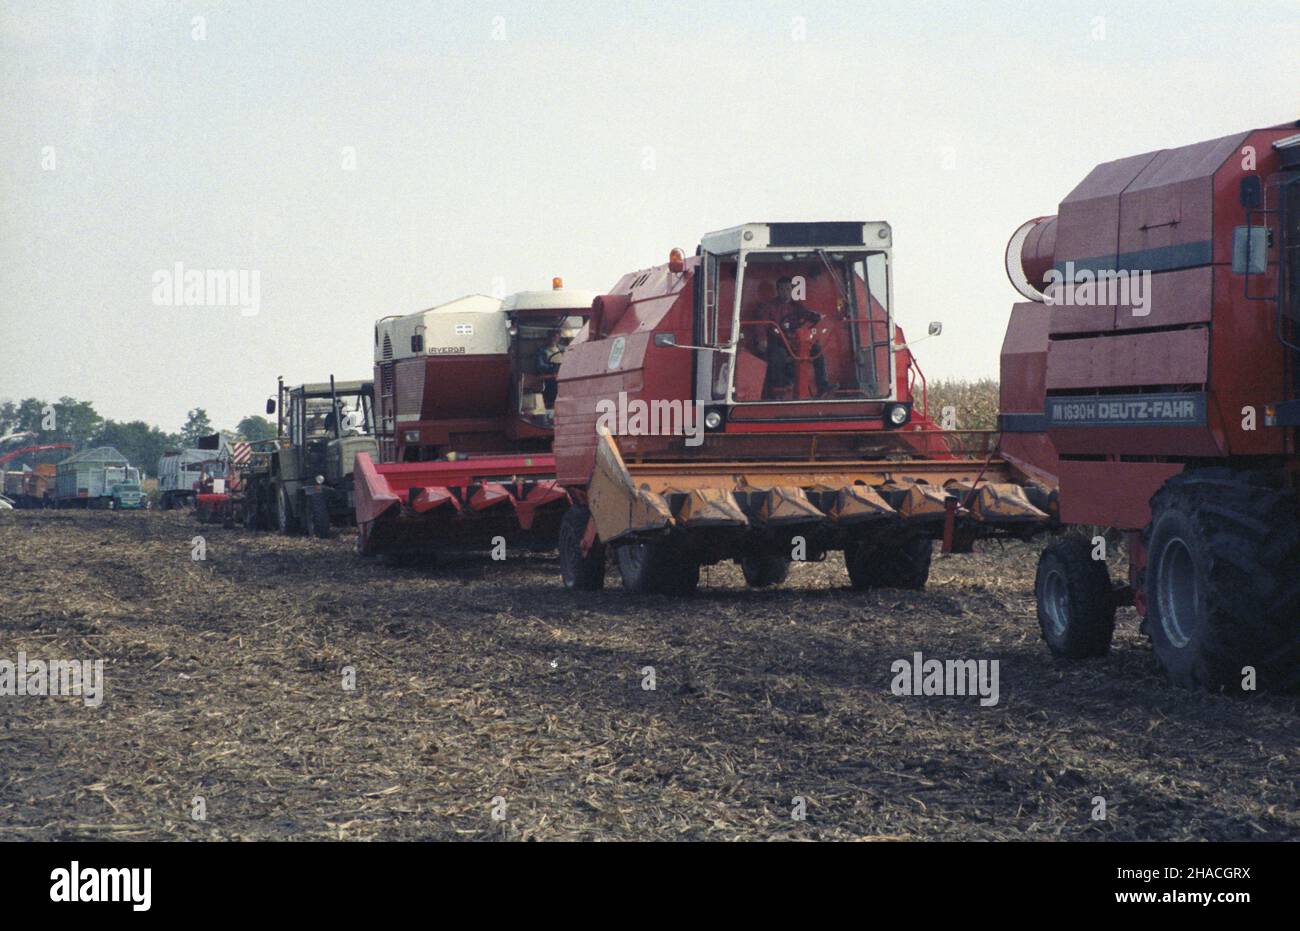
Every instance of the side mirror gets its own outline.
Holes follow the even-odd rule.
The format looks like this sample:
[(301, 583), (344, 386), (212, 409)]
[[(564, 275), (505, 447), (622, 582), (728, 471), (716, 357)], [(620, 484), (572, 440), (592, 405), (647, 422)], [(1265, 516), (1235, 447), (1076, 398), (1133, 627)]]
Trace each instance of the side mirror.
[(1239, 198), (1242, 207), (1248, 209), (1260, 209), (1263, 205), (1263, 182), (1256, 174), (1242, 178), (1240, 183)]
[(929, 336), (937, 336), (941, 335), (943, 329), (943, 325), (941, 321), (933, 321), (929, 323), (928, 332)]
[(673, 347), (677, 345), (676, 342), (675, 334), (662, 332), (654, 334), (654, 345), (658, 347)]
[(275, 414), (276, 409), (276, 401), (273, 399), (268, 399), (265, 406), (265, 411), (267, 415)]

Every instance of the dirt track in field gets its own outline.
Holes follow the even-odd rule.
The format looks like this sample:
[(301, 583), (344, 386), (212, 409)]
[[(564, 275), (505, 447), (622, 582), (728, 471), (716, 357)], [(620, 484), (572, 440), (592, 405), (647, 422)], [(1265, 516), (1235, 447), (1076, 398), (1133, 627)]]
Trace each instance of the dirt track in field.
[[(183, 513), (13, 512), (0, 515), (0, 659), (104, 659), (105, 696), (97, 709), (74, 697), (0, 696), (0, 839), (1300, 839), (1296, 784), (1300, 714), (1295, 697), (1234, 698), (1179, 692), (1162, 683), (1131, 611), (1122, 611), (1114, 649), (1107, 659), (1072, 665), (1052, 660), (1039, 640), (1031, 594), (1036, 545), (990, 546), (974, 556), (936, 558), (927, 592), (851, 592), (840, 559), (797, 567), (782, 590), (750, 592), (734, 566), (706, 568), (701, 594), (687, 600), (625, 597), (613, 569), (605, 593), (566, 594), (553, 557), (459, 558), (434, 571), (397, 570), (355, 559), (349, 536), (321, 541), (199, 526)], [(900, 697), (890, 693), (891, 665), (919, 650), (929, 659), (999, 659), (999, 703), (986, 709), (973, 697)], [(206, 561), (191, 560), (191, 537), (206, 537)], [(1091, 820), (1094, 795), (1106, 798), (1107, 820)], [(806, 799), (806, 821), (790, 817), (795, 796)], [(205, 800), (206, 821), (191, 819), (195, 796)], [(656, 689), (641, 688), (645, 666), (655, 667)], [(355, 668), (356, 688), (343, 689), (343, 667)], [(496, 796), (505, 801), (504, 821), (491, 817)]]

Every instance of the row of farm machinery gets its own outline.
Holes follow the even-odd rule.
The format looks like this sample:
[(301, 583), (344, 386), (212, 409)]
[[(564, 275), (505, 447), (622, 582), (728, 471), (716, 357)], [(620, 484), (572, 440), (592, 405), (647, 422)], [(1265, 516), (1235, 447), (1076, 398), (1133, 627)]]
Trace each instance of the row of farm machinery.
[[(278, 437), (229, 473), (226, 518), (252, 527), (326, 535), (339, 523), (356, 523), (358, 554), (403, 564), (429, 564), (444, 548), (558, 548), (561, 583), (573, 592), (601, 589), (612, 566), (629, 592), (686, 595), (698, 588), (702, 566), (735, 560), (753, 588), (780, 585), (794, 562), (841, 554), (853, 589), (924, 587), (936, 540), (946, 554), (968, 552), (980, 538), (1050, 536), (1035, 577), (1039, 624), (1052, 653), (1081, 659), (1108, 651), (1119, 606), (1133, 606), (1169, 679), (1185, 687), (1227, 688), (1249, 671), (1262, 689), (1300, 686), (1300, 521), (1297, 517), (1296, 427), (1300, 424), (1300, 124), (1289, 124), (1100, 164), (1062, 201), (1056, 214), (1024, 223), (1007, 246), (1007, 274), (1025, 300), (1013, 307), (1001, 355), (1001, 411), (996, 431), (942, 429), (929, 415), (924, 375), (895, 316), (892, 227), (882, 222), (763, 222), (706, 234), (692, 256), (673, 249), (666, 264), (627, 273), (605, 294), (554, 286), (501, 299), (477, 295), (375, 323), (373, 382), (325, 383), (278, 390)], [(1128, 577), (1110, 578), (1103, 544), (1118, 537), (1127, 542)]]

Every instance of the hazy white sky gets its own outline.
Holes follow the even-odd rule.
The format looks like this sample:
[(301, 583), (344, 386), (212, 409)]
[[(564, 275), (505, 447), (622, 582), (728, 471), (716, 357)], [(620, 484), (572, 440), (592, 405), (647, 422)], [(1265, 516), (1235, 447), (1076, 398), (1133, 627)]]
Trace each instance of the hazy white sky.
[[(928, 377), (992, 375), (1014, 293), (1001, 270), (1005, 241), (1023, 220), (1048, 212), (1097, 162), (1300, 118), (1300, 2), (750, 2), (275, 2), (195, 4), (4, 2), (0, 14), (0, 398), (72, 396), (92, 400), (103, 415), (179, 429), (187, 409), (200, 405), (224, 428), (260, 408), (280, 373), (290, 381), (370, 375), (372, 321), (472, 293), (547, 287), (555, 274), (572, 286), (608, 289), (624, 271), (660, 263), (675, 244), (690, 251), (706, 230), (776, 219), (887, 219), (895, 228), (898, 319), (915, 335), (940, 318), (946, 331), (917, 350)], [(184, 267), (258, 271), (261, 309), (155, 307), (154, 272)]]

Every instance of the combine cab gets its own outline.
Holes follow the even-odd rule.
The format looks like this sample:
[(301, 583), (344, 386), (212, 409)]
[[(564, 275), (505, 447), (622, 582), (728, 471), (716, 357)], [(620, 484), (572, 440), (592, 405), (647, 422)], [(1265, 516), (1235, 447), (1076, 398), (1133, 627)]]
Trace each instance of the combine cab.
[(482, 548), (507, 540), (513, 545), (553, 547), (568, 497), (556, 481), (551, 447), (558, 361), (588, 315), (595, 293), (562, 288), (557, 278), (551, 291), (520, 292), (502, 300), (475, 294), (416, 314), (380, 319), (375, 328), (375, 374), (380, 462), (367, 455), (357, 456), (356, 507), (358, 553), (399, 560), (430, 560), (440, 547)]
[[(1300, 122), (1126, 158), (1097, 166), (1060, 205), (1058, 215), (1027, 222), (1008, 247), (1007, 270), (1026, 301), (1014, 306), (1002, 353), (1002, 448), (1006, 459), (1057, 492), (1061, 522), (1084, 531), (1052, 542), (1040, 559), (1036, 582), (1040, 629), (1050, 650), (1065, 657), (1101, 656), (1110, 649), (1117, 605), (1134, 604), (1160, 664), (1175, 685), (1216, 689), (1286, 689), (1300, 686), (1300, 509), (1297, 504), (1296, 428), (1300, 418)], [(1115, 585), (1101, 556), (1102, 529), (1128, 535), (1129, 577)]]
[(591, 320), (564, 358), (557, 409), (555, 452), (558, 477), (577, 503), (564, 518), (560, 539), (562, 574), (569, 589), (599, 589), (611, 550), (626, 589), (683, 594), (697, 587), (702, 564), (738, 560), (750, 586), (783, 582), (792, 559), (818, 559), (841, 550), (854, 588), (925, 586), (935, 538), (951, 550), (966, 550), (979, 536), (1032, 533), (1047, 524), (1047, 496), (993, 454), (992, 433), (940, 431), (926, 411), (924, 379), (894, 319), (890, 270), (892, 233), (887, 223), (752, 223), (706, 236), (692, 259), (674, 250), (668, 264), (626, 275), (593, 305)]

